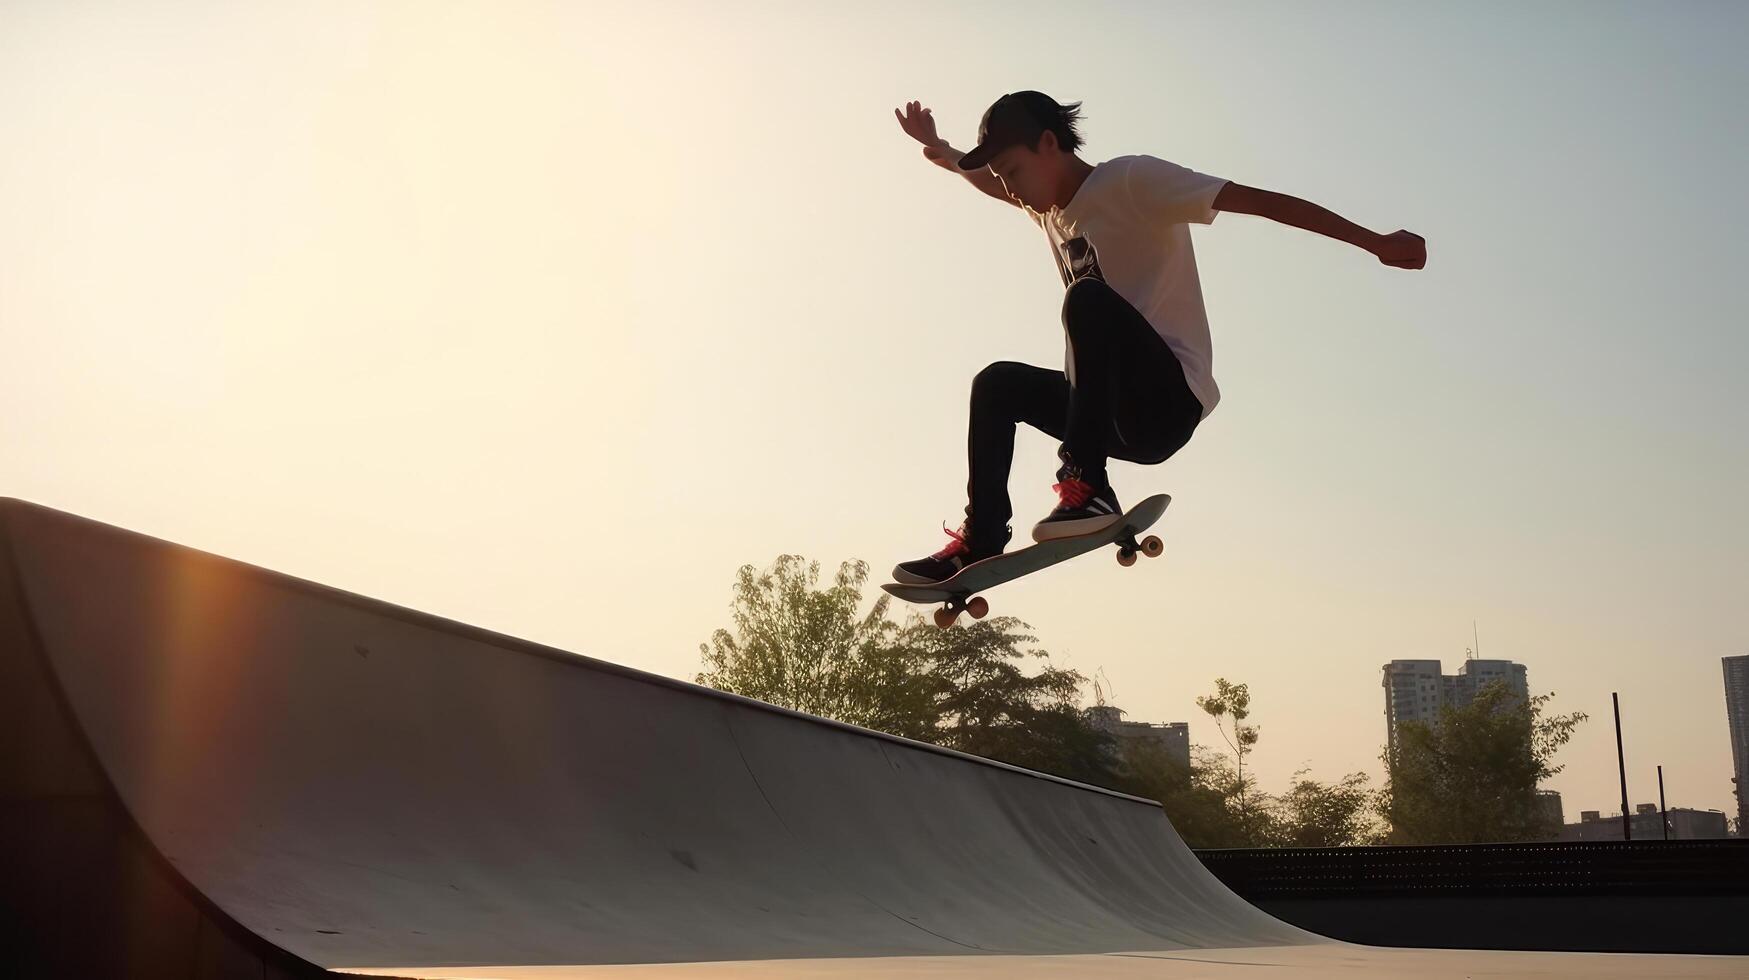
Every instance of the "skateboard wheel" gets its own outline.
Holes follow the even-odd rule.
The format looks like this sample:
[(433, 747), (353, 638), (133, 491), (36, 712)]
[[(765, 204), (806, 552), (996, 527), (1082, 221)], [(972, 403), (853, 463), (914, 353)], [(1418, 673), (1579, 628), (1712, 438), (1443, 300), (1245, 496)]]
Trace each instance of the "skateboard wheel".
[(956, 611), (945, 608), (935, 610), (934, 617), (934, 621), (938, 628), (945, 630), (953, 626), (958, 614)]
[(967, 612), (975, 619), (981, 619), (989, 612), (989, 605), (986, 599), (980, 596), (971, 599), (967, 604)]
[(1163, 552), (1164, 549), (1162, 540), (1158, 536), (1150, 535), (1141, 542), (1141, 549), (1144, 554), (1151, 558), (1159, 557)]
[(1121, 548), (1117, 554), (1117, 560), (1120, 565), (1124, 567), (1128, 567), (1133, 566), (1136, 562), (1138, 557), (1136, 552), (1127, 548)]

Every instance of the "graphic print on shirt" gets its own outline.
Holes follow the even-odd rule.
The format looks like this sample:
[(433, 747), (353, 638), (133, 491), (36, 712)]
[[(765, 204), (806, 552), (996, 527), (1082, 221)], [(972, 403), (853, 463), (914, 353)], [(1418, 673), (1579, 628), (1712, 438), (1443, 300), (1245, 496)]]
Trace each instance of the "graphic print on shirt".
[(1099, 268), (1097, 252), (1089, 239), (1084, 234), (1065, 241), (1060, 227), (1047, 219), (1040, 222), (1045, 228), (1061, 278), (1066, 288), (1082, 278), (1093, 278), (1106, 281), (1103, 271)]
[(1065, 276), (1065, 285), (1070, 285), (1084, 278), (1093, 278), (1104, 282), (1104, 276), (1099, 266), (1097, 252), (1089, 240), (1084, 236), (1079, 236), (1064, 243), (1063, 249), (1066, 257)]

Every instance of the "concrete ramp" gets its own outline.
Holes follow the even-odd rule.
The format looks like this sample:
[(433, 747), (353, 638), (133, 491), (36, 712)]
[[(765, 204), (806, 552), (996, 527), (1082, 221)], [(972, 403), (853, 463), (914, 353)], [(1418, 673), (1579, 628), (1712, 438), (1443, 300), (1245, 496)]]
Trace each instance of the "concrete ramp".
[(133, 835), (199, 915), (291, 954), (289, 969), (639, 964), (1012, 954), (1077, 954), (1325, 944), (1243, 902), (1205, 871), (1153, 803), (768, 706), (358, 597), (21, 502), (0, 500), (0, 625), (13, 717), (4, 789), (10, 815), (74, 801), (119, 810), (107, 825)]

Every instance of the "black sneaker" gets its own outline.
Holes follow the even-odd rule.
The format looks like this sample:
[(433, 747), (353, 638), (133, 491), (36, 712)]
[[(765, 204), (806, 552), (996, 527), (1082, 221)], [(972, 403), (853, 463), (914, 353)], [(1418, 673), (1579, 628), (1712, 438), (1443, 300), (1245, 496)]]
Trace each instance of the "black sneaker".
[(1046, 517), (1034, 526), (1032, 536), (1035, 542), (1040, 542), (1097, 533), (1106, 529), (1122, 518), (1123, 511), (1109, 483), (1100, 486), (1070, 474), (1052, 487), (1059, 494), (1059, 505)]
[(935, 584), (956, 574), (967, 565), (1002, 553), (1011, 535), (1011, 529), (1005, 526), (995, 540), (974, 539), (968, 521), (963, 523), (958, 531), (945, 531), (952, 540), (946, 547), (931, 556), (899, 564), (893, 570), (893, 581), (900, 584), (923, 585)]

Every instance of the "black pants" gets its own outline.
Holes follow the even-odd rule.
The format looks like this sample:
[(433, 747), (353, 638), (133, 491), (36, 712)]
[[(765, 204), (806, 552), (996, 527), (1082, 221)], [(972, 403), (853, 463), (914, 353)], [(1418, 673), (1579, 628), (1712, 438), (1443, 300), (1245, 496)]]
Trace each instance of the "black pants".
[(1107, 457), (1148, 464), (1165, 461), (1188, 441), (1202, 416), (1202, 405), (1186, 384), (1179, 361), (1143, 316), (1100, 278), (1081, 278), (1067, 289), (1061, 313), (1071, 374), (1014, 362), (994, 362), (977, 374), (972, 386), (968, 443), (969, 469), (967, 517), (972, 517), (974, 537), (1000, 532), (1013, 515), (1007, 488), (1017, 423), (1025, 423), (1061, 440), (1059, 478), (1078, 472), (1081, 478), (1103, 486)]

